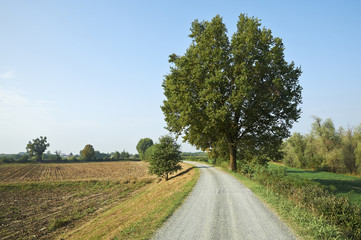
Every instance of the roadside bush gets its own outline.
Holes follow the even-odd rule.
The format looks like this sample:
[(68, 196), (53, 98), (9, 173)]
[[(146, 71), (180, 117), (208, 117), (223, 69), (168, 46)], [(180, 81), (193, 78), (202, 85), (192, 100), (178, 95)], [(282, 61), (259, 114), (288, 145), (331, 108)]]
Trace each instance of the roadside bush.
[(253, 177), (253, 176), (255, 172), (255, 167), (252, 165), (248, 163), (241, 162), (237, 164), (237, 168), (238, 168), (240, 173), (250, 178)]
[(305, 208), (319, 216), (323, 216), (327, 220), (336, 225), (346, 234), (349, 239), (361, 239), (361, 206), (355, 204), (351, 204), (347, 198), (342, 197), (338, 197), (332, 194), (330, 190), (313, 181), (301, 178), (288, 176), (283, 169), (271, 170), (264, 167), (256, 169), (254, 176), (255, 180), (273, 191), (277, 194), (282, 195), (290, 199), (300, 206)]

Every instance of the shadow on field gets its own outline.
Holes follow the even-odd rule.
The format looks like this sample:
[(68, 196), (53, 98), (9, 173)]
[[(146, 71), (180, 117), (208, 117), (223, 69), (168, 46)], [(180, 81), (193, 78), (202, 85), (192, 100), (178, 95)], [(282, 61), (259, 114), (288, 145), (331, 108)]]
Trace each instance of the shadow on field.
[(169, 180), (170, 180), (179, 176), (181, 176), (189, 172), (193, 169), (197, 167), (190, 167), (192, 168), (188, 168), (187, 170), (182, 171), (176, 175), (173, 176), (168, 179)]
[(287, 170), (288, 175), (289, 174), (301, 174), (297, 176), (299, 176), (307, 174), (309, 176), (305, 178), (307, 178), (311, 180), (319, 183), (325, 186), (327, 186), (333, 188), (333, 192), (336, 194), (341, 193), (348, 193), (352, 190), (354, 194), (360, 194), (361, 196), (361, 180), (352, 180), (334, 179), (330, 179), (318, 178), (318, 174), (322, 173), (323, 172), (314, 171), (310, 171), (304, 170), (300, 171), (294, 170)]
[(337, 189), (334, 190), (335, 193), (347, 193), (351, 191), (352, 191), (357, 194), (361, 194), (361, 180), (336, 180), (318, 179), (317, 179), (312, 180), (321, 183), (322, 185), (329, 186), (333, 186)]
[(304, 170), (300, 171), (294, 170), (287, 170), (286, 169), (287, 173), (294, 173), (299, 174), (297, 173), (302, 174), (306, 173), (313, 174), (317, 174), (320, 172), (316, 171), (312, 171)]

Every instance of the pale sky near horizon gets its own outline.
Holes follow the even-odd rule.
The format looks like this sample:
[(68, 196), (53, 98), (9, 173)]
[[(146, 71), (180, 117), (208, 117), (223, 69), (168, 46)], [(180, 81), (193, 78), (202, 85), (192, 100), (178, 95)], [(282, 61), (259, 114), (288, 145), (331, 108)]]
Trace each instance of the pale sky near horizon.
[[(76, 154), (88, 143), (101, 152), (126, 151), (136, 153), (135, 147), (140, 138), (149, 137), (156, 141), (162, 135), (166, 134), (164, 117), (160, 108), (164, 98), (162, 86), (163, 76), (169, 72), (168, 56), (173, 53), (183, 54), (191, 41), (188, 36), (192, 20), (210, 20), (217, 14), (222, 16), (230, 37), (234, 33), (239, 14), (244, 13), (261, 19), (262, 26), (271, 29), (274, 36), (282, 38), (285, 48), (286, 61), (295, 61), (296, 66), (301, 66), (303, 73), (300, 80), (303, 90), (302, 116), (291, 130), (306, 133), (310, 130), (313, 115), (332, 119), (337, 127), (358, 126), (361, 122), (361, 1), (355, 1), (146, 1), (94, 1), (0, 0), (0, 153), (11, 153), (24, 152), (28, 141), (40, 136), (47, 136), (51, 152), (59, 150), (67, 154), (71, 152)], [(182, 151), (196, 151), (189, 144), (182, 144)]]

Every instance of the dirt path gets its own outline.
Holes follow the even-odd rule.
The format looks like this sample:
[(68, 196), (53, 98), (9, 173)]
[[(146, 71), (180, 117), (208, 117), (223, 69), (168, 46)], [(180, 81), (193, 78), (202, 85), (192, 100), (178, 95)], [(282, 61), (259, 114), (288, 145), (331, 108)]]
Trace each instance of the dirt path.
[(297, 239), (290, 230), (253, 194), (251, 190), (243, 186), (240, 182), (230, 175), (219, 170), (211, 166), (204, 165), (197, 163), (192, 163), (200, 169), (201, 175), (191, 194), (182, 207), (175, 212), (153, 238), (155, 240), (178, 239), (195, 239), (199, 240), (220, 239), (287, 239)]

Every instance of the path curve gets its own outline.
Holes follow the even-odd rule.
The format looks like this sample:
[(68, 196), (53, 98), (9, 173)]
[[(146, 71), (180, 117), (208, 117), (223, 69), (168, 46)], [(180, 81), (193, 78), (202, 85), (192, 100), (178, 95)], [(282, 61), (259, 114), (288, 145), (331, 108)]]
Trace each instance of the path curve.
[(236, 239), (255, 239), (259, 240), (264, 239), (286, 239), (288, 240), (296, 238), (288, 227), (255, 196), (251, 190), (247, 188), (232, 176), (211, 166), (193, 162), (188, 162), (199, 168), (201, 173), (197, 183), (190, 195), (185, 202), (166, 222), (153, 238), (153, 240), (185, 239), (189, 240), (193, 239), (200, 240), (218, 240), (223, 239), (227, 240)]

